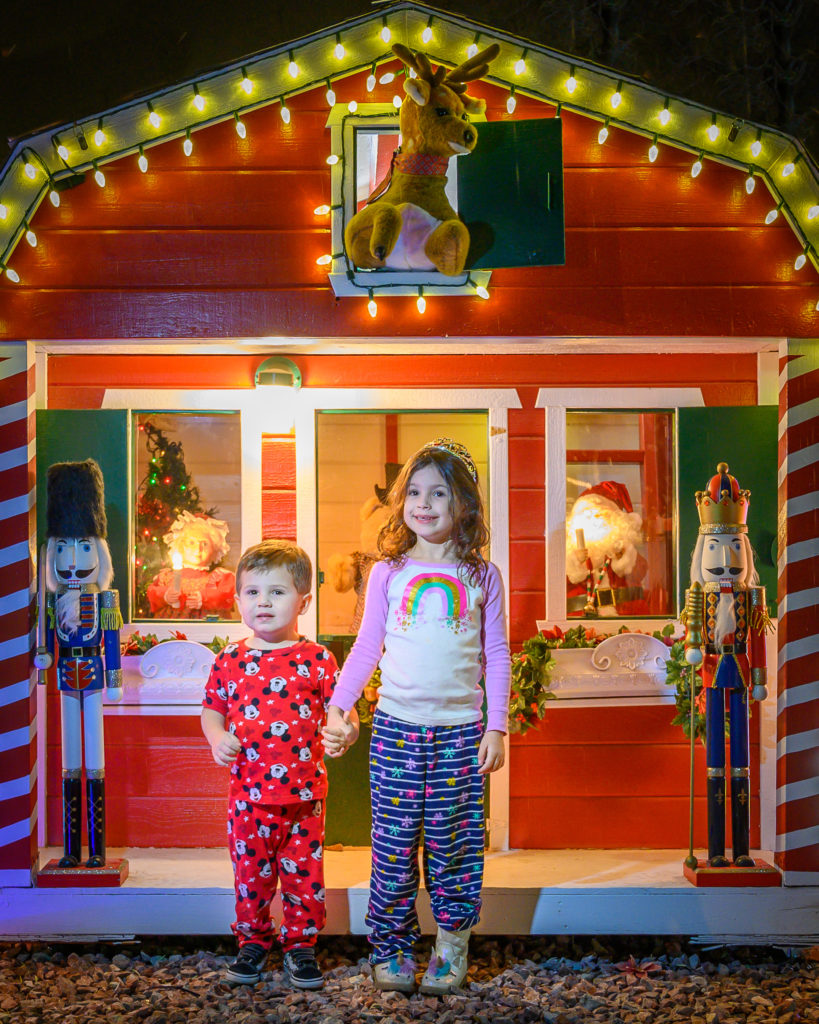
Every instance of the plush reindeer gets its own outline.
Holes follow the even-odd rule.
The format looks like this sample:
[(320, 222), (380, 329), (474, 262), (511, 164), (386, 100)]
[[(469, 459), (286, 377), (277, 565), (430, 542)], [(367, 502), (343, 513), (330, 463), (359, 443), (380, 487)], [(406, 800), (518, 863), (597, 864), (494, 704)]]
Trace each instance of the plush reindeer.
[(451, 71), (439, 66), (434, 72), (426, 55), (396, 43), (391, 50), (417, 77), (407, 76), (403, 87), (409, 99), (402, 104), (400, 114), (401, 147), (394, 153), (389, 174), (370, 197), (366, 206), (352, 217), (344, 232), (347, 255), (355, 266), (367, 269), (437, 270), (446, 275), (459, 275), (464, 269), (470, 242), (469, 232), (444, 195), (449, 157), (471, 153), (477, 142), (477, 132), (467, 116), (485, 111), (485, 101), (466, 96), (467, 83), (482, 78), (501, 48), (495, 43)]

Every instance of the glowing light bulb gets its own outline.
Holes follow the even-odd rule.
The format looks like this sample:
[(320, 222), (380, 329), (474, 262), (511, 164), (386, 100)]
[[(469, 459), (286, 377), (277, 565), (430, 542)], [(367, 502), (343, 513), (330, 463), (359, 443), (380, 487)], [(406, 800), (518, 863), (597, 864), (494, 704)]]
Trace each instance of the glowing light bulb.
[(423, 295), (419, 295), (416, 301), (416, 304), (419, 314), (424, 314), (426, 309), (426, 301)]
[(692, 178), (696, 178), (700, 173), (702, 169), (702, 161), (699, 157), (692, 165), (690, 174)]
[(719, 127), (714, 120), (707, 130), (707, 135), (709, 139), (712, 143), (717, 141), (720, 133)]
[(753, 157), (755, 158), (759, 157), (762, 149), (762, 142), (758, 139), (751, 144), (750, 150)]
[(352, 114), (356, 112), (358, 108), (358, 104), (356, 100), (351, 100), (348, 104), (348, 111)]
[(8, 214), (8, 207), (4, 204), (0, 203), (0, 220), (5, 220)]
[(60, 157), (66, 162), (69, 158), (70, 154), (68, 148), (62, 143), (60, 143), (57, 148), (57, 152)]
[(429, 25), (425, 27), (422, 33), (422, 41), (425, 45), (430, 43), (433, 35), (431, 27)]
[(523, 56), (514, 64), (514, 70), (515, 74), (519, 76), (524, 74), (526, 71), (526, 62)]
[(336, 102), (336, 95), (334, 90), (328, 85), (328, 87), (325, 94), (327, 102), (330, 107), (334, 106)]
[(245, 139), (247, 134), (247, 130), (245, 125), (243, 121), (239, 117), (238, 113), (234, 114), (235, 122), (235, 129), (237, 134), (241, 139)]
[(485, 286), (480, 285), (476, 287), (476, 294), (481, 298), (485, 300), (489, 300), (489, 293)]
[(336, 44), (334, 50), (334, 54), (337, 60), (342, 60), (345, 56), (346, 52), (344, 47), (340, 40)]
[(599, 131), (597, 136), (598, 144), (603, 145), (608, 137), (609, 133), (608, 127), (605, 124)]
[(338, 155), (334, 154), (330, 154), (326, 159), (326, 163), (331, 166), (338, 164), (340, 159)]
[(194, 91), (193, 106), (200, 112), (204, 111), (205, 107), (205, 100), (198, 90), (198, 86), (194, 86)]
[(190, 157), (192, 153), (193, 147), (192, 140), (190, 134), (190, 129), (186, 133), (186, 137), (183, 143), (183, 151), (186, 157)]
[(5, 267), (5, 273), (8, 279), (13, 283), (19, 283), (20, 279), (16, 271), (9, 267)]
[(745, 189), (747, 194), (752, 194), (755, 188), (756, 183), (755, 178), (753, 174), (749, 174), (746, 178), (745, 183)]
[(37, 237), (34, 231), (28, 226), (25, 232), (25, 237), (27, 242), (32, 248), (37, 246)]
[(27, 162), (24, 165), (24, 173), (30, 180), (34, 180), (36, 176), (36, 168), (31, 163)]
[[(808, 220), (814, 220), (819, 214), (819, 205), (814, 205), (808, 210), (807, 217)], [(4, 216), (4, 214), (0, 213), (0, 216)]]
[(777, 207), (770, 210), (767, 214), (765, 218), (765, 224), (768, 225), (772, 224), (779, 216), (779, 208)]
[(467, 57), (471, 58), (478, 54), (478, 44), (474, 42), (468, 46), (467, 51)]
[(514, 92), (512, 91), (507, 99), (506, 106), (507, 112), (511, 115), (514, 111), (516, 107), (516, 98)]
[(148, 121), (154, 129), (159, 129), (161, 125), (161, 116), (155, 111), (150, 103), (148, 103), (149, 114)]
[(395, 109), (400, 109), (402, 104), (402, 100), (400, 96), (396, 94), (393, 98), (392, 102)]
[(375, 89), (376, 83), (376, 77), (374, 73), (372, 73), (367, 77), (366, 84), (366, 88), (367, 92), (371, 92)]
[(330, 213), (330, 206), (326, 204), (322, 204), (314, 209), (314, 214), (318, 216), (324, 216)]
[(650, 146), (648, 152), (648, 158), (651, 163), (653, 163), (657, 160), (659, 152), (658, 147), (655, 140)]
[(384, 43), (389, 43), (391, 38), (391, 31), (387, 25), (384, 25), (380, 32), (380, 37)]
[(574, 74), (570, 74), (565, 83), (566, 90), (569, 94), (573, 94), (577, 87), (577, 80)]
[(94, 177), (95, 181), (100, 188), (104, 188), (106, 183), (105, 175), (99, 167), (95, 167)]
[(322, 254), (316, 261), (317, 265), (322, 266), (329, 265), (332, 261), (332, 256), (329, 254)]
[(254, 83), (249, 78), (246, 73), (243, 73), (243, 78), (240, 84), (240, 86), (244, 92), (249, 96), (252, 92), (254, 87)]
[(385, 85), (392, 83), (395, 78), (395, 74), (390, 71), (384, 73), (379, 79), (380, 84)]
[(665, 127), (669, 124), (671, 118), (671, 114), (669, 109), (667, 105), (658, 113), (658, 119), (661, 125)]
[(107, 140), (106, 135), (102, 128), (98, 127), (95, 132), (93, 138), (95, 144), (99, 149), (103, 146)]
[(142, 173), (146, 173), (148, 168), (148, 161), (142, 149), (140, 147), (138, 162), (138, 167)]
[(807, 255), (803, 252), (798, 255), (794, 263), (794, 269), (797, 271), (803, 268), (807, 260)]
[(295, 79), (299, 76), (300, 72), (299, 66), (295, 60), (291, 58), (288, 65), (288, 71), (291, 77), (291, 78)]
[(280, 108), (280, 114), (282, 121), (286, 124), (290, 124), (291, 120), (291, 113), (289, 109), (283, 101)]
[(613, 109), (617, 109), (621, 103), (622, 99), (622, 95), (619, 89), (612, 93), (610, 100), (610, 104)]
[(377, 315), (377, 304), (374, 298), (370, 297), (367, 307), (370, 317), (374, 319)]
[(783, 178), (790, 176), (794, 172), (795, 168), (795, 162), (788, 162), (782, 169), (781, 173)]
[(59, 207), (61, 200), (59, 192), (56, 191), (56, 189), (52, 189), (49, 194), (50, 201), (55, 208)]

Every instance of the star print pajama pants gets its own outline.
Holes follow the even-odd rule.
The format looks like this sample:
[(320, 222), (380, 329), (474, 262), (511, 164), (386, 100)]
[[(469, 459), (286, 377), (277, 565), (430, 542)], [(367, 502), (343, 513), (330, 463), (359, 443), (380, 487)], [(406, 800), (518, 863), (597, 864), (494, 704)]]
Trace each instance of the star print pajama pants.
[(273, 942), (274, 928), (269, 910), (280, 881), (282, 897), (282, 920), (279, 930), (279, 939), (284, 949), (313, 945), (325, 922), (325, 897), (322, 859), (325, 821), (323, 800), (312, 800), (294, 805), (270, 806), (255, 805), (242, 801), (230, 802), (228, 820), (228, 845), (234, 872), (236, 900), (236, 920), (232, 928), (240, 946), (252, 941), (269, 949)]
[(370, 749), (370, 771), (372, 810), (372, 866), (368, 920), (373, 964), (385, 962), (400, 951), (412, 957), (420, 931), (415, 903), (419, 885), (418, 853), (423, 834), (423, 866), (425, 882), (436, 924), (453, 932), (471, 927), (479, 920), (484, 856), (484, 776), (478, 774), (477, 755), (483, 731), (482, 722), (451, 726), (420, 726), (399, 721), (376, 710)]

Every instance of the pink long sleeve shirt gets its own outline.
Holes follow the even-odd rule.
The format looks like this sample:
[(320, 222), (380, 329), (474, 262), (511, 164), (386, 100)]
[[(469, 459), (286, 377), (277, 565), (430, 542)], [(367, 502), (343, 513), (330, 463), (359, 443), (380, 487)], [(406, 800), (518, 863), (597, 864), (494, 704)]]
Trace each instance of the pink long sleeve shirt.
[(331, 703), (346, 711), (353, 707), (378, 664), (381, 670), (378, 709), (399, 720), (420, 725), (458, 725), (481, 719), (483, 694), (480, 681), (485, 680), (488, 729), (506, 733), (510, 685), (510, 656), (506, 637), (503, 587), (498, 569), (490, 562), (483, 582), (478, 586), (465, 579), (456, 563), (426, 563), (407, 558), (399, 567), (381, 561), (374, 565), (369, 576), (364, 613), (357, 639), (343, 666)]

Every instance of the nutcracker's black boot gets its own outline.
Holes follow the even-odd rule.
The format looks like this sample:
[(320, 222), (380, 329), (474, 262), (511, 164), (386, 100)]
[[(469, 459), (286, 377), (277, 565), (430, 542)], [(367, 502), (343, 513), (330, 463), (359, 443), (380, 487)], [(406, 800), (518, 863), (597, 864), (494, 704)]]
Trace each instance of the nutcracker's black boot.
[(59, 863), (60, 868), (79, 866), (81, 853), (81, 799), (82, 783), (79, 772), (63, 774), (62, 785), (64, 854)]
[(105, 863), (105, 802), (104, 793), (105, 785), (104, 778), (88, 778), (86, 782), (88, 838), (89, 842), (89, 857), (86, 863), (87, 867), (102, 867)]
[(734, 864), (739, 867), (754, 867), (755, 863), (749, 854), (750, 812), (750, 781), (748, 774), (734, 775), (734, 770), (738, 773), (748, 773), (748, 768), (732, 769), (731, 786), (732, 842)]
[(712, 867), (726, 867), (730, 863), (725, 856), (725, 784), (724, 771), (720, 769), (709, 768), (707, 780), (708, 849), (708, 864)]

